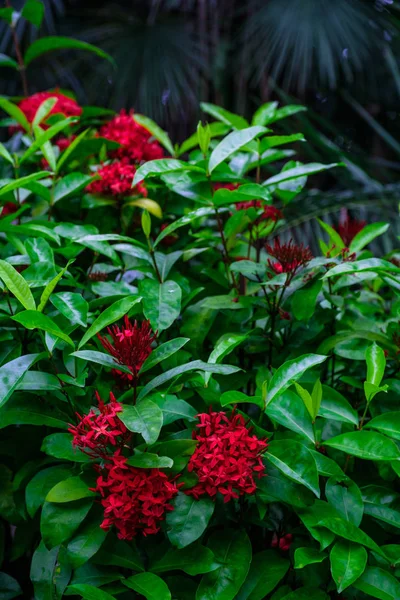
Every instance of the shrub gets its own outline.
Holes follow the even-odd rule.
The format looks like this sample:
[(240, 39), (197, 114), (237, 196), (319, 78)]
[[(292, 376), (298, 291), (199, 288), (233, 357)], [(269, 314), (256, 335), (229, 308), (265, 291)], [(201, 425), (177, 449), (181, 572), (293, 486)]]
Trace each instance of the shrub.
[(203, 106), (214, 119), (180, 145), (173, 145), (165, 132), (143, 115), (78, 106), (66, 93), (47, 93), (15, 104), (0, 98), (0, 106), (9, 116), (10, 140), (0, 147), (2, 165), (0, 277), (3, 285), (0, 306), (2, 346), (0, 373), (1, 476), (0, 509), (5, 547), (0, 585), (3, 599), (23, 596), (43, 600), (71, 596), (94, 600), (141, 597), (151, 600), (322, 600), (329, 597), (399, 599), (400, 451), (398, 295), (400, 264), (395, 252), (385, 258), (375, 258), (367, 246), (389, 227), (384, 223), (363, 224), (348, 218), (335, 229), (323, 223), (320, 257), (304, 243), (284, 238), (285, 212), (292, 199), (306, 186), (308, 176), (342, 165), (302, 164), (283, 146), (304, 140), (302, 134), (274, 135), (274, 123), (301, 110), (300, 106), (261, 105), (251, 123), (218, 107)]

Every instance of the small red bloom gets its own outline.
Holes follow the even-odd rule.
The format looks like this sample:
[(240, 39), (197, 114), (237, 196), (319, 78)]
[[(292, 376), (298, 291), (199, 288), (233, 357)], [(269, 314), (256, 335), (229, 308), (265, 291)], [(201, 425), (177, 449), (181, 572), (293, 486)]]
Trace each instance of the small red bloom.
[(105, 405), (96, 391), (96, 398), (98, 402), (98, 411), (91, 409), (89, 413), (83, 417), (77, 413), (79, 421), (78, 426), (71, 425), (68, 430), (73, 436), (72, 444), (93, 457), (99, 457), (106, 458), (110, 453), (110, 447), (114, 448), (119, 447), (127, 443), (131, 439), (131, 434), (127, 429), (122, 421), (118, 417), (118, 413), (123, 410), (122, 404), (118, 403), (113, 393), (110, 391), (110, 402)]
[(101, 127), (99, 131), (99, 136), (119, 143), (122, 146), (109, 154), (120, 159), (125, 158), (134, 163), (140, 163), (164, 157), (164, 152), (158, 141), (154, 140), (150, 132), (134, 120), (134, 114), (132, 110), (128, 115), (125, 110), (121, 110), (113, 119)]
[(107, 461), (103, 466), (96, 465), (96, 469), (100, 472), (94, 491), (101, 494), (101, 503), (104, 509), (104, 519), (100, 527), (108, 531), (112, 526), (116, 527), (120, 539), (132, 540), (140, 531), (145, 536), (155, 534), (160, 530), (160, 523), (164, 518), (167, 511), (174, 510), (169, 503), (176, 495), (180, 486), (169, 480), (167, 475), (158, 469), (139, 469), (126, 464), (127, 460), (118, 449)]
[(266, 249), (269, 255), (270, 255), (277, 260), (275, 261), (268, 260), (268, 264), (277, 274), (284, 273), (289, 273), (292, 277), (297, 270), (307, 264), (313, 257), (309, 248), (302, 245), (296, 245), (292, 244), (292, 240), (287, 244), (281, 244), (279, 238), (275, 238), (273, 246), (267, 244)]
[[(58, 92), (39, 92), (23, 99), (18, 105), (18, 106), (25, 115), (29, 123), (33, 121), (36, 113), (40, 105), (46, 100), (50, 98), (58, 98), (56, 103), (50, 112), (50, 115), (60, 113), (67, 117), (80, 116), (82, 112), (82, 108), (78, 105), (76, 101)], [(41, 128), (47, 128), (49, 127), (43, 124), (42, 123)]]
[(335, 229), (339, 234), (347, 248), (353, 239), (366, 225), (366, 221), (360, 221), (356, 219), (351, 219), (348, 215)]
[(19, 209), (18, 205), (11, 202), (8, 202), (3, 205), (0, 216), (5, 217), (14, 213)]
[(286, 552), (289, 550), (293, 539), (293, 535), (291, 534), (283, 534), (280, 538), (276, 532), (275, 532), (272, 539), (271, 543), (271, 547), (274, 548), (279, 548), (281, 551)]
[(62, 152), (70, 146), (72, 142), (76, 139), (77, 135), (73, 135), (70, 137), (61, 137), (54, 142), (57, 147), (59, 148), (60, 152)]
[(268, 205), (264, 207), (264, 211), (262, 216), (260, 217), (264, 220), (265, 219), (269, 219), (275, 222), (279, 220), (284, 218), (284, 216), (281, 210), (271, 205)]
[(143, 321), (139, 326), (136, 320), (133, 325), (127, 316), (124, 317), (124, 327), (121, 328), (115, 325), (107, 330), (113, 341), (111, 342), (99, 334), (97, 336), (104, 348), (122, 364), (128, 367), (133, 375), (126, 374), (116, 369), (113, 370), (113, 374), (125, 381), (131, 381), (137, 378), (139, 370), (146, 359), (152, 352), (151, 344), (156, 339), (156, 335), (152, 332), (149, 321)]
[(88, 274), (88, 279), (95, 282), (103, 282), (107, 280), (108, 274), (104, 272), (100, 271), (93, 271)]
[(235, 206), (237, 210), (245, 210), (251, 208), (261, 208), (262, 204), (261, 200), (249, 200), (251, 201), (236, 202)]
[(220, 189), (226, 189), (232, 191), (233, 191), (238, 188), (239, 184), (237, 183), (222, 183), (218, 182), (212, 184), (213, 190), (216, 191)]
[(100, 168), (97, 173), (101, 178), (93, 181), (88, 185), (86, 189), (89, 193), (110, 196), (125, 196), (136, 195), (147, 196), (147, 190), (142, 184), (132, 187), (132, 182), (137, 169), (125, 158), (120, 161), (105, 165)]
[(199, 480), (197, 484), (186, 492), (198, 499), (202, 495), (206, 494), (214, 498), (219, 491), (224, 497), (224, 503), (245, 494), (253, 494), (256, 490), (255, 477), (261, 478), (265, 473), (265, 468), (260, 455), (267, 449), (267, 441), (258, 439), (248, 428), (242, 415), (233, 413), (228, 417), (225, 412), (213, 412), (198, 414), (199, 423), (196, 428), (200, 431), (193, 431), (193, 438), (198, 441), (197, 447), (188, 464), (188, 470), (195, 473)]

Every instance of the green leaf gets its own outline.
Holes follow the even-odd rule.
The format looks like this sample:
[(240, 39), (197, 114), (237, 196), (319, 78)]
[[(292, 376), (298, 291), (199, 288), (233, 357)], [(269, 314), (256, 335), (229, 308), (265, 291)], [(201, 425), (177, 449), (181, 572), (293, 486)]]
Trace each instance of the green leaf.
[[(23, 397), (17, 395), (9, 400), (7, 405), (1, 409), (0, 429), (12, 425), (30, 425), (54, 427), (60, 429), (68, 429), (68, 424), (70, 421), (70, 416), (62, 411), (54, 405), (54, 399), (51, 403), (42, 397), (40, 399), (32, 395), (25, 394)], [(3, 365), (5, 377), (9, 378), (9, 374), (7, 371), (7, 365)], [(2, 387), (0, 383), (0, 390), (3, 391)], [(37, 357), (43, 357), (40, 353)], [(0, 371), (0, 382), (2, 378)], [(0, 393), (0, 404), (2, 398)]]
[(253, 116), (252, 125), (256, 125), (265, 126), (272, 120), (277, 111), (278, 102), (274, 101), (273, 102), (269, 102), (262, 105), (257, 109)]
[[(44, 502), (48, 492), (59, 482), (71, 476), (72, 467), (63, 465), (57, 465), (40, 471), (30, 480), (25, 489), (25, 498), (27, 510), (30, 517), (33, 518), (39, 508)], [(65, 435), (63, 434), (55, 434), (58, 435)]]
[(245, 128), (249, 126), (248, 121), (241, 116), (226, 110), (216, 105), (209, 103), (201, 102), (200, 105), (202, 110), (206, 113), (217, 119), (223, 123), (230, 126), (240, 130)]
[(359, 252), (372, 241), (377, 237), (384, 234), (388, 230), (390, 225), (387, 223), (372, 223), (367, 225), (359, 232), (355, 235), (350, 244), (349, 248), (350, 252)]
[(49, 502), (45, 502), (42, 510), (41, 517), (40, 528), (43, 540), (47, 548), (50, 549), (69, 540), (87, 515), (92, 505), (93, 500), (87, 498), (82, 500), (78, 500), (72, 503), (60, 504), (54, 504)]
[(71, 143), (60, 155), (57, 162), (56, 169), (56, 173), (58, 173), (67, 160), (88, 133), (90, 129), (87, 129), (80, 133)]
[(147, 573), (139, 573), (121, 581), (124, 585), (137, 592), (148, 600), (171, 600), (171, 594), (166, 583), (161, 578), (154, 574), (146, 572)]
[(58, 559), (59, 548), (56, 547), (51, 550), (47, 550), (42, 540), (34, 553), (32, 559), (30, 574), (30, 578), (33, 584), (35, 600), (49, 600), (54, 598), (55, 593), (56, 575), (57, 557)]
[(27, 67), (35, 59), (50, 51), (65, 49), (79, 50), (92, 52), (101, 58), (103, 58), (114, 64), (114, 61), (110, 55), (93, 45), (79, 40), (68, 37), (56, 36), (47, 36), (36, 40), (30, 44), (24, 56), (24, 62)]
[(132, 375), (132, 373), (130, 369), (124, 365), (120, 364), (119, 361), (112, 356), (111, 355), (96, 351), (88, 351), (84, 350), (71, 353), (70, 355), (80, 359), (102, 365), (113, 369), (117, 369), (122, 372)]
[(21, 14), (22, 17), (32, 23), (35, 27), (40, 28), (44, 15), (45, 8), (43, 3), (39, 0), (27, 0), (24, 5)]
[(342, 163), (333, 163), (324, 165), (320, 163), (309, 163), (309, 164), (296, 167), (290, 169), (284, 170), (277, 174), (264, 181), (263, 184), (268, 187), (272, 186), (276, 186), (281, 183), (306, 176), (312, 175), (327, 170), (340, 166), (342, 166)]
[(143, 311), (145, 316), (150, 322), (153, 330), (161, 332), (169, 328), (180, 314), (182, 291), (179, 285), (174, 281), (167, 281), (163, 283), (150, 279), (146, 279), (140, 283), (139, 289), (142, 296)]
[(156, 468), (163, 469), (173, 467), (174, 461), (168, 457), (159, 456), (155, 454), (147, 452), (141, 452), (135, 449), (135, 454), (127, 460), (127, 464), (139, 468)]
[(90, 461), (92, 459), (78, 448), (76, 448), (72, 445), (73, 437), (71, 433), (54, 433), (45, 437), (42, 442), (41, 451), (53, 457), (68, 461), (85, 463)]
[(246, 579), (235, 599), (236, 600), (261, 600), (274, 589), (286, 574), (290, 566), (290, 561), (282, 557), (275, 551), (269, 550), (265, 550), (254, 555), (252, 559), (250, 569)]
[(386, 364), (386, 360), (384, 352), (375, 342), (366, 350), (367, 376), (366, 382), (379, 386), (382, 380), (384, 373)]
[(62, 278), (72, 261), (70, 261), (65, 268), (62, 269), (46, 286), (41, 296), (37, 311), (41, 313), (44, 309), (53, 291), (56, 287), (58, 283)]
[(111, 565), (142, 572), (144, 569), (141, 556), (133, 541), (129, 543), (119, 540), (115, 535), (114, 537), (110, 532), (101, 548), (92, 559), (93, 563), (107, 566)]
[[(3, 365), (0, 369), (0, 407), (2, 407), (9, 399), (13, 392), (22, 380), (25, 374), (43, 355), (38, 353), (34, 354), (30, 354), (19, 357)], [(2, 414), (2, 418), (4, 418), (4, 414)]]
[(74, 584), (67, 587), (67, 592), (73, 595), (78, 595), (87, 600), (116, 600), (114, 596), (94, 586), (87, 584)]
[(258, 126), (252, 126), (254, 127), (249, 127), (240, 131), (233, 131), (218, 144), (211, 154), (208, 165), (209, 172), (212, 173), (216, 167), (236, 152), (255, 138), (261, 135), (267, 131), (266, 128)]
[(297, 508), (304, 508), (313, 504), (315, 499), (310, 490), (286, 477), (281, 471), (270, 464), (268, 467), (268, 476), (264, 477), (257, 481), (257, 486), (262, 498), (266, 497), (269, 502), (282, 502)]
[(330, 597), (326, 593), (319, 589), (313, 587), (306, 586), (298, 588), (294, 591), (282, 597), (281, 600), (330, 600)]
[(74, 347), (74, 343), (68, 335), (63, 332), (51, 318), (35, 310), (26, 310), (12, 317), (11, 318), (25, 327), (25, 328), (30, 330), (37, 329), (45, 331), (64, 341)]
[(355, 432), (344, 433), (324, 442), (324, 446), (328, 446), (342, 451), (347, 454), (367, 460), (390, 461), (399, 460), (400, 456), (400, 452), (395, 443), (379, 433), (368, 431), (353, 431)]
[(196, 600), (233, 600), (243, 584), (248, 574), (252, 557), (252, 549), (250, 541), (245, 531), (224, 529), (224, 531), (218, 531), (212, 534), (208, 542), (208, 547), (213, 551), (216, 561), (222, 564), (220, 568), (203, 576), (196, 594)]
[(332, 576), (336, 584), (338, 593), (341, 593), (361, 576), (365, 569), (367, 562), (367, 552), (363, 546), (346, 541), (337, 541), (332, 549), (330, 555)]
[(0, 67), (5, 67), (12, 68), (16, 70), (18, 70), (19, 66), (17, 61), (16, 61), (10, 57), (2, 53), (0, 53)]
[(215, 562), (213, 552), (209, 549), (199, 544), (195, 543), (181, 550), (171, 548), (162, 557), (150, 565), (150, 570), (155, 573), (160, 573), (167, 572), (171, 570), (181, 570), (193, 576), (210, 572), (219, 567), (218, 563)]
[(69, 542), (66, 549), (66, 558), (73, 568), (76, 569), (83, 565), (95, 555), (102, 545), (107, 535), (107, 532), (101, 528), (99, 520), (94, 519), (93, 521), (85, 522), (78, 532)]
[(323, 394), (323, 399), (320, 406), (319, 415), (324, 418), (353, 424), (358, 426), (359, 422), (358, 415), (357, 413), (346, 399), (336, 390), (328, 386), (324, 385), (322, 386)]
[[(247, 338), (249, 334), (242, 334), (226, 333), (221, 336), (216, 343), (215, 347), (211, 353), (207, 362), (211, 364), (215, 364), (219, 363), (239, 345), (244, 342)], [(207, 386), (211, 377), (211, 373), (206, 373), (205, 378), (205, 382)]]
[(294, 555), (294, 559), (295, 563), (294, 568), (297, 569), (301, 569), (311, 564), (321, 563), (327, 558), (327, 554), (323, 553), (318, 550), (314, 548), (306, 547), (296, 548)]
[(236, 391), (232, 391), (224, 392), (220, 397), (220, 403), (222, 407), (224, 407), (230, 404), (249, 403), (255, 404), (264, 410), (264, 404), (263, 400), (261, 396), (248, 396), (240, 391), (234, 390)]
[(357, 526), (359, 526), (362, 520), (364, 510), (364, 506), (360, 490), (356, 484), (350, 480), (346, 481), (342, 483), (338, 483), (334, 478), (330, 478), (326, 484), (325, 490), (325, 494), (328, 501), (340, 514), (343, 518)]
[(318, 497), (320, 496), (318, 474), (314, 458), (307, 447), (294, 440), (280, 440), (270, 442), (266, 453), (265, 458), (292, 480), (305, 486), (313, 492)]
[(279, 394), (283, 392), (304, 374), (308, 369), (312, 368), (326, 360), (328, 356), (317, 355), (319, 354), (307, 354), (286, 362), (277, 369), (268, 385), (267, 405)]
[(151, 353), (144, 362), (140, 370), (140, 374), (141, 374), (147, 371), (174, 354), (179, 350), (188, 342), (189, 342), (189, 338), (185, 338), (181, 337), (170, 340), (162, 344), (156, 348)]
[(7, 288), (27, 310), (36, 310), (36, 305), (31, 291), (27, 282), (17, 270), (14, 267), (4, 260), (0, 260), (0, 277)]
[(314, 444), (315, 440), (311, 419), (303, 403), (297, 395), (289, 390), (281, 394), (268, 404), (265, 412), (270, 419), (299, 434)]
[(339, 264), (330, 269), (323, 277), (323, 279), (348, 273), (358, 273), (371, 271), (379, 273), (384, 272), (391, 272), (400, 273), (400, 269), (388, 261), (377, 258), (370, 258), (351, 262), (347, 262)]
[(307, 321), (312, 317), (315, 311), (317, 298), (322, 288), (322, 280), (316, 280), (311, 285), (297, 291), (293, 294), (291, 306), (293, 315), (296, 319), (301, 321), (303, 320)]
[(323, 476), (328, 477), (334, 477), (338, 481), (344, 481), (349, 480), (347, 476), (337, 464), (335, 461), (329, 458), (320, 452), (314, 450), (310, 450), (316, 462), (318, 473)]
[(87, 317), (89, 306), (87, 301), (83, 298), (81, 294), (72, 292), (61, 292), (50, 296), (50, 301), (61, 314), (68, 319), (71, 325), (79, 324), (86, 327), (87, 323)]
[(149, 213), (155, 216), (156, 218), (161, 219), (163, 215), (162, 210), (159, 204), (155, 201), (148, 198), (137, 198), (139, 199), (132, 200), (124, 203), (124, 206), (132, 206), (141, 208), (145, 211), (142, 215), (142, 224), (144, 221), (146, 219), (145, 214)]
[(166, 425), (170, 424), (180, 419), (186, 419), (190, 421), (196, 420), (197, 410), (185, 401), (178, 399), (176, 396), (160, 394), (151, 398), (161, 409), (163, 413), (163, 424)]
[(23, 163), (38, 150), (43, 148), (45, 144), (59, 133), (77, 121), (77, 117), (69, 117), (53, 125), (48, 129), (36, 137), (36, 138), (29, 147), (19, 159), (21, 165)]
[(132, 187), (134, 187), (144, 180), (151, 177), (159, 177), (165, 174), (176, 172), (193, 171), (204, 173), (204, 170), (199, 167), (192, 165), (189, 163), (176, 159), (170, 158), (164, 159), (156, 159), (145, 163), (137, 169), (136, 173), (133, 180)]
[(311, 418), (311, 419), (315, 419), (314, 413), (313, 402), (311, 394), (296, 382), (294, 384), (298, 395), (302, 400)]
[[(0, 156), (13, 165), (14, 164), (14, 160), (10, 153), (8, 151), (3, 144), (0, 143)], [(1, 65), (1, 60), (0, 62), (0, 67)]]
[(349, 541), (363, 545), (377, 553), (381, 556), (385, 557), (384, 553), (374, 541), (366, 534), (350, 522), (338, 517), (328, 517), (317, 522), (317, 527), (324, 527), (336, 535)]
[(36, 133), (36, 126), (38, 126), (45, 120), (58, 101), (57, 97), (50, 97), (42, 102), (38, 108), (36, 112), (33, 120), (32, 125), (35, 131), (36, 136), (37, 136), (43, 133), (43, 128), (42, 130), (39, 126)]
[(118, 414), (120, 419), (130, 431), (140, 433), (148, 444), (154, 444), (157, 440), (163, 424), (163, 418), (161, 409), (156, 404), (149, 400), (145, 399), (140, 401), (134, 406), (124, 406), (123, 411)]
[(0, 108), (21, 125), (24, 130), (28, 132), (30, 129), (30, 125), (25, 115), (20, 108), (16, 105), (9, 101), (5, 98), (0, 97)]
[(388, 436), (396, 440), (400, 440), (400, 412), (385, 412), (369, 421), (364, 427), (369, 428), (375, 429)]
[(334, 246), (338, 251), (344, 249), (345, 245), (339, 233), (332, 227), (328, 224), (319, 219), (316, 219), (320, 225), (325, 231), (329, 236), (329, 245)]
[(397, 600), (400, 596), (400, 583), (395, 577), (386, 571), (378, 567), (371, 566), (366, 568), (363, 574), (353, 585), (356, 589), (360, 590), (368, 595), (381, 600)]
[(184, 548), (188, 546), (200, 538), (206, 529), (214, 511), (215, 505), (213, 501), (208, 497), (197, 500), (192, 497), (180, 492), (171, 503), (174, 508), (174, 510), (167, 513), (166, 521), (167, 529), (167, 535), (171, 543), (179, 549)]
[(46, 497), (46, 502), (59, 503), (64, 503), (82, 499), (83, 498), (92, 497), (96, 495), (93, 491), (90, 490), (87, 483), (78, 476), (75, 476), (59, 482), (49, 491)]
[(139, 400), (144, 397), (154, 389), (162, 385), (168, 381), (184, 373), (195, 370), (200, 371), (208, 371), (217, 374), (229, 375), (241, 370), (237, 367), (228, 365), (214, 365), (206, 363), (200, 360), (195, 360), (183, 365), (178, 366), (171, 369), (152, 379), (140, 392), (138, 396)]
[(148, 117), (141, 114), (135, 113), (133, 119), (139, 124), (149, 131), (155, 139), (157, 139), (172, 156), (176, 155), (175, 154), (173, 145), (168, 135), (168, 133), (163, 130), (152, 120)]
[[(179, 228), (189, 224), (199, 218), (202, 218), (211, 215), (215, 215), (215, 209), (204, 207), (191, 212), (170, 224), (164, 229), (160, 233), (153, 244), (154, 248), (167, 236), (168, 236)], [(154, 161), (150, 161), (153, 163)]]
[(8, 574), (4, 573), (0, 573), (0, 592), (2, 600), (11, 600), (22, 595), (22, 590), (20, 586), (16, 580)]
[(293, 115), (307, 110), (306, 106), (298, 105), (286, 105), (276, 110), (268, 122), (269, 123), (275, 122), (283, 119)]
[[(226, 125), (221, 122), (213, 122), (208, 125), (208, 129), (210, 137), (211, 138), (219, 137), (224, 135), (231, 129), (231, 125)], [(178, 152), (178, 157), (185, 153), (198, 146), (199, 144), (198, 135), (197, 131), (184, 141), (181, 145)]]
[(79, 349), (83, 346), (96, 334), (128, 313), (134, 305), (140, 302), (141, 298), (137, 296), (128, 296), (115, 302), (102, 313), (94, 322), (83, 337), (78, 347)]
[(53, 196), (53, 204), (61, 200), (70, 196), (74, 196), (78, 195), (80, 191), (84, 189), (93, 179), (93, 175), (86, 175), (82, 173), (78, 172), (70, 173), (58, 181), (54, 189)]
[[(32, 183), (49, 176), (49, 173), (46, 171), (39, 171), (37, 172), (14, 180), (0, 188), (0, 196), (7, 194), (12, 191), (19, 188), (30, 189), (29, 187)], [(13, 215), (11, 220), (15, 219), (15, 215)], [(19, 231), (22, 226), (18, 226)], [(13, 226), (13, 230), (15, 231), (15, 226)]]

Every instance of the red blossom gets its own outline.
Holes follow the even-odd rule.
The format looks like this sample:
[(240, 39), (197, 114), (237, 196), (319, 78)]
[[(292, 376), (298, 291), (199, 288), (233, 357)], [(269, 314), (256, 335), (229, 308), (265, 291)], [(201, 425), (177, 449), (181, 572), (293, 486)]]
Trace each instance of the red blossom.
[[(75, 100), (56, 91), (54, 92), (39, 92), (23, 99), (18, 105), (20, 109), (25, 115), (29, 123), (32, 123), (39, 107), (44, 101), (50, 98), (57, 98), (57, 102), (52, 109), (49, 114), (62, 114), (66, 117), (80, 116), (82, 112), (82, 109)], [(42, 123), (41, 128), (48, 128), (48, 126)]]
[(88, 279), (95, 282), (103, 282), (107, 280), (108, 276), (108, 274), (104, 272), (100, 271), (93, 271), (88, 274)]
[(156, 339), (156, 335), (152, 331), (149, 321), (143, 321), (139, 326), (135, 319), (133, 326), (127, 316), (124, 317), (124, 326), (121, 328), (115, 325), (106, 329), (113, 340), (111, 342), (99, 334), (97, 336), (104, 348), (122, 364), (128, 367), (131, 371), (132, 375), (113, 369), (113, 374), (125, 381), (131, 381), (137, 378), (139, 370), (146, 359), (152, 352), (151, 344)]
[(266, 441), (258, 439), (247, 427), (245, 420), (242, 415), (233, 413), (229, 416), (224, 412), (213, 412), (198, 414), (199, 423), (196, 427), (199, 431), (193, 431), (193, 438), (199, 442), (188, 464), (188, 470), (195, 473), (199, 480), (197, 484), (186, 492), (197, 499), (205, 493), (214, 499), (218, 492), (224, 496), (224, 503), (245, 494), (253, 494), (256, 490), (255, 477), (261, 478), (265, 473), (265, 469), (261, 456), (267, 447)]
[(61, 137), (54, 142), (57, 147), (59, 148), (60, 152), (62, 152), (70, 146), (72, 142), (76, 139), (77, 135), (73, 135), (70, 137)]
[(290, 549), (293, 538), (293, 534), (284, 534), (280, 536), (275, 532), (272, 539), (271, 543), (271, 547), (274, 548), (279, 548), (281, 551), (286, 552)]
[(91, 182), (86, 189), (89, 193), (110, 196), (125, 196), (136, 195), (147, 196), (147, 190), (141, 183), (132, 188), (132, 183), (136, 170), (135, 166), (130, 163), (127, 158), (103, 166), (96, 172), (101, 178)]
[(304, 246), (303, 244), (299, 245), (293, 244), (291, 239), (288, 244), (281, 244), (279, 238), (275, 238), (273, 246), (267, 244), (266, 247), (268, 254), (272, 256), (276, 261), (269, 259), (268, 264), (273, 271), (278, 274), (283, 273), (287, 273), (293, 276), (299, 268), (307, 264), (313, 257), (309, 248)]
[(3, 217), (13, 214), (19, 209), (18, 205), (11, 202), (8, 202), (3, 205), (0, 216)]
[(79, 421), (78, 425), (71, 425), (68, 430), (73, 436), (72, 444), (93, 457), (99, 457), (106, 458), (110, 453), (110, 447), (114, 449), (128, 443), (132, 435), (127, 429), (122, 421), (118, 417), (118, 413), (122, 411), (123, 407), (116, 399), (113, 393), (110, 391), (110, 401), (107, 405), (102, 401), (97, 391), (96, 396), (98, 404), (98, 410), (91, 409), (87, 415), (82, 416), (76, 413)]
[(356, 219), (352, 219), (348, 215), (335, 229), (339, 234), (343, 241), (346, 247), (350, 246), (353, 239), (366, 225), (366, 221), (360, 221)]
[(164, 152), (158, 141), (154, 140), (150, 132), (134, 120), (134, 114), (132, 110), (128, 115), (125, 110), (121, 110), (113, 119), (101, 127), (99, 131), (99, 136), (119, 143), (122, 146), (109, 154), (120, 159), (125, 158), (134, 163), (140, 163), (164, 157)]
[[(161, 242), (164, 245), (168, 247), (174, 245), (178, 240), (179, 239), (177, 234), (171, 234), (164, 237)], [(170, 224), (164, 223), (160, 226), (160, 231), (163, 231)]]
[(236, 190), (238, 188), (239, 184), (237, 183), (224, 183), (218, 182), (212, 184), (213, 190), (216, 191), (220, 189), (226, 189), (232, 191)]
[(118, 449), (102, 466), (97, 465), (96, 469), (100, 473), (93, 491), (100, 493), (101, 497), (101, 503), (104, 509), (104, 519), (100, 527), (107, 531), (113, 526), (117, 528), (119, 539), (132, 540), (140, 531), (145, 536), (155, 534), (160, 530), (160, 522), (164, 520), (165, 513), (173, 509), (170, 502), (176, 495), (180, 486), (174, 481), (170, 481), (167, 475), (158, 469), (141, 469), (127, 465), (127, 460)]
[(251, 208), (263, 208), (263, 212), (258, 218), (259, 221), (264, 220), (270, 220), (274, 222), (284, 218), (283, 214), (281, 210), (271, 205), (263, 205), (262, 200), (254, 200), (239, 202), (235, 204), (237, 210), (245, 210)]

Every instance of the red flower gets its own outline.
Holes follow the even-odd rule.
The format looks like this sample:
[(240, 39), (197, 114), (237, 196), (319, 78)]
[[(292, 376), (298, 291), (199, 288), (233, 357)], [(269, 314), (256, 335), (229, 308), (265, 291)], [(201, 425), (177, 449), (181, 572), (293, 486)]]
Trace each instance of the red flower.
[(72, 444), (93, 457), (98, 457), (105, 458), (110, 452), (110, 446), (114, 448), (119, 447), (130, 441), (131, 434), (127, 429), (122, 421), (118, 417), (118, 413), (123, 410), (122, 404), (118, 403), (112, 392), (110, 392), (110, 401), (107, 405), (102, 401), (97, 391), (96, 398), (98, 402), (99, 411), (91, 409), (89, 413), (83, 417), (77, 413), (79, 421), (78, 426), (71, 425), (68, 430), (73, 436)]
[(239, 184), (237, 183), (222, 183), (218, 182), (212, 184), (214, 192), (220, 189), (226, 189), (232, 191), (233, 191), (238, 188)]
[(19, 206), (18, 205), (11, 202), (8, 202), (3, 205), (1, 212), (1, 217), (5, 217), (14, 213), (18, 210)]
[(233, 413), (228, 417), (225, 412), (213, 412), (198, 414), (200, 423), (196, 426), (200, 431), (193, 431), (193, 438), (198, 441), (197, 447), (188, 464), (188, 470), (198, 476), (199, 482), (186, 493), (198, 498), (205, 494), (215, 498), (217, 491), (224, 496), (224, 503), (245, 494), (253, 494), (256, 490), (255, 475), (259, 478), (264, 475), (265, 468), (260, 455), (267, 449), (267, 441), (258, 439), (247, 427), (243, 416)]
[(127, 158), (130, 162), (139, 163), (164, 157), (164, 152), (158, 141), (154, 141), (150, 132), (142, 126), (135, 122), (133, 110), (128, 115), (125, 110), (121, 110), (113, 119), (101, 127), (99, 131), (99, 136), (119, 143), (122, 146), (109, 154), (112, 156), (120, 158)]
[(95, 282), (103, 282), (107, 280), (108, 276), (108, 274), (104, 272), (100, 271), (93, 271), (89, 273), (88, 274), (88, 279)]
[(61, 137), (53, 143), (59, 148), (60, 152), (62, 152), (70, 146), (72, 142), (76, 139), (77, 135), (73, 135), (70, 137)]
[(352, 219), (348, 215), (335, 229), (339, 234), (343, 241), (347, 248), (353, 239), (366, 225), (366, 221), (361, 221), (354, 219)]
[(127, 460), (118, 449), (114, 455), (110, 457), (103, 467), (95, 465), (100, 474), (93, 491), (101, 493), (101, 503), (104, 509), (104, 519), (100, 527), (105, 530), (109, 530), (112, 526), (116, 527), (120, 539), (132, 540), (140, 531), (145, 535), (156, 534), (160, 528), (160, 522), (164, 519), (166, 511), (174, 510), (169, 503), (176, 495), (180, 486), (169, 480), (167, 475), (158, 469), (139, 469), (126, 464)]
[(283, 219), (283, 213), (277, 208), (271, 205), (265, 205), (264, 208), (261, 200), (253, 200), (249, 201), (240, 202), (236, 203), (236, 210), (244, 210), (250, 208), (262, 208), (263, 206), (263, 213), (260, 215), (259, 220), (265, 220), (269, 219), (275, 222), (280, 219)]
[(245, 210), (251, 208), (261, 208), (262, 206), (262, 201), (260, 200), (249, 200), (251, 201), (236, 202), (235, 206), (237, 210)]
[[(178, 240), (179, 239), (177, 234), (171, 234), (164, 237), (161, 242), (164, 245), (168, 247), (174, 245)], [(160, 230), (161, 231), (162, 231), (170, 224), (165, 223), (161, 225)]]
[[(82, 108), (78, 105), (76, 101), (58, 92), (39, 92), (23, 99), (18, 105), (21, 110), (25, 115), (29, 123), (33, 121), (36, 113), (40, 105), (46, 100), (50, 98), (57, 98), (57, 102), (49, 113), (49, 115), (62, 113), (65, 117), (80, 116), (82, 112)], [(43, 124), (42, 123), (41, 128), (47, 128), (49, 127)]]
[(142, 184), (132, 187), (132, 182), (137, 169), (126, 159), (102, 166), (96, 173), (102, 178), (94, 181), (88, 185), (86, 189), (89, 193), (113, 196), (122, 196), (138, 195), (147, 196), (147, 190)]
[(266, 244), (266, 249), (269, 255), (270, 255), (277, 260), (275, 261), (268, 260), (268, 264), (277, 274), (284, 273), (289, 273), (292, 277), (297, 270), (307, 264), (313, 257), (309, 248), (302, 245), (296, 245), (292, 244), (292, 240), (287, 244), (281, 244), (279, 238), (274, 239), (274, 246)]
[(123, 365), (127, 366), (133, 375), (126, 374), (116, 369), (113, 370), (113, 374), (124, 380), (132, 381), (138, 377), (138, 373), (142, 365), (146, 359), (152, 352), (151, 344), (156, 339), (156, 335), (152, 332), (149, 321), (143, 321), (139, 327), (137, 320), (132, 324), (127, 316), (124, 317), (124, 327), (121, 328), (115, 325), (107, 330), (113, 341), (111, 342), (99, 334), (97, 336), (104, 348)]
[(283, 551), (286, 552), (289, 550), (292, 542), (293, 536), (292, 534), (283, 534), (280, 538), (277, 533), (274, 533), (273, 536), (271, 543), (271, 547), (274, 548), (278, 548)]

